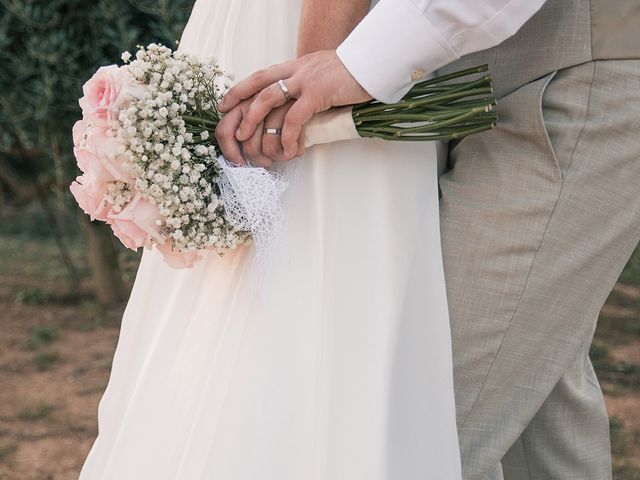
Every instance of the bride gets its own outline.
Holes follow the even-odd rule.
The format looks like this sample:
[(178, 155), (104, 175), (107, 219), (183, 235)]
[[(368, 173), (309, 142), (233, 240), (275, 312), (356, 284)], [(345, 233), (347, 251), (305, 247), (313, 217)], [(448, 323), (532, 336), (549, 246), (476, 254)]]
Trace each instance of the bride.
[[(190, 270), (172, 270), (155, 250), (145, 250), (123, 319), (109, 381), (98, 407), (98, 434), (80, 472), (80, 480), (389, 480), (460, 479), (460, 465), (455, 419), (449, 325), (440, 247), (436, 154), (434, 143), (404, 144), (374, 140), (351, 140), (307, 149), (288, 193), (283, 253), (271, 267), (265, 298), (251, 294), (250, 278), (253, 250), (246, 246), (221, 257), (211, 251)], [(260, 68), (295, 57), (299, 20), (316, 0), (196, 0), (179, 48), (206, 59), (214, 56), (225, 69), (240, 79)], [(344, 12), (325, 12), (326, 23), (350, 31), (360, 19)], [(300, 33), (301, 51), (322, 37), (324, 29), (303, 24)]]

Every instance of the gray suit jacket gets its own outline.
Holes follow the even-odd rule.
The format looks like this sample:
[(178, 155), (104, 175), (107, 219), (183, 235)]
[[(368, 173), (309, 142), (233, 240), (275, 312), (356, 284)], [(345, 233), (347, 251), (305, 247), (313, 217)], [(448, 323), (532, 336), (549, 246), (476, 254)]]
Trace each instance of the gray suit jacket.
[(484, 63), (489, 64), (494, 80), (495, 93), (498, 98), (505, 96), (521, 86), (554, 71), (595, 60), (634, 58), (640, 58), (640, 0), (547, 0), (544, 6), (513, 36), (495, 47), (468, 55), (438, 71), (438, 75)]

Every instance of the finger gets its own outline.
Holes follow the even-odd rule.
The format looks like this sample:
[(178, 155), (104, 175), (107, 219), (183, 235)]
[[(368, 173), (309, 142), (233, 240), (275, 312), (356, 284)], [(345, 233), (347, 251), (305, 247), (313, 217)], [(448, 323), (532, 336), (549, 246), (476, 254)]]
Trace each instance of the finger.
[(256, 72), (238, 83), (227, 92), (222, 101), (218, 106), (219, 110), (224, 113), (229, 111), (242, 101), (254, 95), (265, 88), (281, 79), (289, 78), (293, 73), (295, 65), (295, 61), (290, 61), (275, 65)]
[(303, 127), (312, 117), (315, 112), (312, 104), (302, 98), (296, 101), (285, 117), (282, 133), (282, 142), (284, 150), (284, 160), (290, 160), (295, 158), (298, 148), (299, 141)]
[(264, 134), (262, 137), (262, 149), (263, 153), (275, 162), (282, 162), (284, 159), (284, 150), (282, 146), (281, 139), (281, 135), (271, 134)]
[[(281, 141), (281, 135), (277, 134), (264, 134), (262, 138), (262, 149), (263, 153), (275, 162), (280, 162), (284, 160), (284, 150)], [(284, 122), (284, 118), (295, 101), (291, 100), (284, 105), (270, 112), (265, 119), (264, 124), (265, 128), (272, 128), (281, 129)]]
[[(274, 83), (263, 90), (255, 97), (243, 119), (236, 134), (236, 138), (240, 141), (244, 141), (252, 135), (258, 123), (264, 121), (267, 115), (276, 108), (282, 106), (288, 101), (278, 84)], [(295, 82), (291, 81), (289, 83), (295, 84)], [(294, 94), (289, 90), (292, 95)]]
[(215, 135), (220, 149), (225, 158), (231, 162), (236, 164), (247, 165), (242, 155), (239, 144), (235, 137), (235, 132), (242, 119), (242, 110), (237, 108), (224, 115), (218, 124), (215, 130)]
[(265, 167), (269, 167), (273, 163), (271, 159), (263, 154), (262, 149), (262, 136), (263, 124), (259, 124), (259, 128), (257, 128), (253, 136), (246, 141), (242, 143), (242, 149), (245, 156), (254, 166)]
[(299, 137), (298, 142), (297, 148), (296, 157), (300, 157), (304, 155), (305, 151), (305, 129), (304, 126)]

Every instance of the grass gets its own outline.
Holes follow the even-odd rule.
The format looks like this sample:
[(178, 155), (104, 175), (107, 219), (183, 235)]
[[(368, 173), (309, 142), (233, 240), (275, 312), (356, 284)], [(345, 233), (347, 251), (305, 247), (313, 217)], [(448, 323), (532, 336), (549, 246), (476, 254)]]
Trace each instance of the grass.
[(27, 343), (27, 348), (30, 350), (35, 350), (34, 361), (38, 370), (45, 371), (52, 369), (55, 364), (60, 360), (61, 357), (58, 351), (44, 351), (40, 349), (51, 344), (59, 338), (59, 332), (56, 326), (41, 325), (32, 328), (31, 334)]
[[(601, 382), (606, 385), (605, 392), (611, 396), (639, 395), (640, 389), (640, 364), (613, 360), (611, 353), (617, 346), (634, 344), (640, 340), (640, 245), (632, 256), (620, 277), (620, 282), (630, 288), (614, 290), (607, 299), (607, 305), (615, 308), (607, 310), (600, 316), (594, 341), (591, 348), (590, 356)], [(614, 480), (640, 480), (640, 466), (629, 461), (630, 453), (640, 451), (640, 431), (635, 431), (618, 417), (612, 416), (610, 422), (612, 449), (614, 456)]]
[(6, 461), (10, 454), (11, 455), (17, 448), (18, 447), (14, 444), (0, 444), (0, 462)]
[(631, 446), (638, 443), (638, 432), (633, 433), (624, 428), (623, 422), (615, 416), (610, 418), (610, 430), (612, 449), (615, 454), (613, 472), (615, 480), (640, 480), (640, 466), (632, 464), (627, 458)]
[(53, 296), (52, 292), (50, 290), (36, 287), (26, 287), (18, 289), (15, 296), (15, 302), (20, 304), (31, 305), (44, 305), (49, 303)]
[[(8, 300), (32, 307), (29, 311), (37, 314), (49, 304), (67, 302), (65, 294), (60, 291), (67, 281), (67, 274), (54, 241), (38, 230), (40, 219), (37, 215), (28, 222), (30, 230), (25, 233), (17, 223), (0, 223), (0, 250), (3, 254), (0, 264), (0, 281), (12, 287), (19, 278), (20, 288), (11, 287)], [(640, 408), (640, 364), (613, 360), (616, 348), (622, 345), (630, 345), (640, 340), (640, 296), (619, 290), (612, 292), (606, 303), (628, 313), (624, 315), (617, 315), (615, 309), (608, 314), (601, 315), (591, 350), (591, 357), (599, 377), (607, 386), (605, 391), (609, 395), (638, 395)], [(634, 465), (628, 458), (630, 452), (640, 452), (640, 431), (634, 431), (619, 418), (611, 417), (611, 434), (614, 457), (614, 480), (640, 480), (640, 465)], [(27, 348), (33, 351), (33, 360), (38, 370), (45, 371), (54, 368), (61, 358), (60, 353), (52, 349), (55, 342), (60, 341), (58, 328), (49, 324), (32, 328), (27, 341)], [(74, 300), (74, 304), (89, 320), (81, 328), (89, 331), (101, 325), (104, 315), (104, 308), (89, 297), (79, 297)], [(631, 258), (619, 280), (629, 288), (640, 293), (640, 247)], [(74, 262), (83, 276), (87, 278), (89, 272), (84, 251), (84, 245), (79, 235), (71, 234), (67, 239)], [(56, 407), (45, 402), (37, 402), (26, 406), (18, 413), (21, 419), (31, 421), (46, 418)], [(122, 248), (123, 277), (130, 281), (135, 275), (140, 254), (133, 253)], [(0, 461), (12, 453), (14, 446), (0, 444)], [(104, 369), (111, 369), (111, 359), (104, 363)]]
[(61, 358), (59, 352), (53, 351), (45, 351), (35, 353), (34, 360), (39, 371), (46, 371), (51, 369)]
[(18, 415), (21, 420), (30, 421), (34, 421), (44, 419), (48, 417), (50, 413), (56, 409), (56, 406), (47, 402), (43, 401), (36, 401), (22, 407)]
[(54, 326), (46, 325), (41, 325), (32, 328), (31, 335), (27, 345), (30, 350), (36, 350), (41, 347), (49, 344), (53, 342), (59, 338), (59, 332), (58, 327)]
[[(61, 259), (55, 242), (51, 239), (28, 238), (5, 235), (0, 235), (0, 250), (2, 254), (2, 261), (0, 261), (0, 276), (18, 279), (24, 284), (16, 293), (29, 301), (34, 298), (42, 297), (43, 292), (30, 291), (26, 288), (36, 279), (40, 285), (35, 286), (35, 289), (42, 289), (41, 283), (65, 284), (68, 280), (68, 274)], [(83, 275), (88, 274), (88, 269), (84, 255), (84, 246), (77, 240), (70, 244), (72, 259)], [(19, 292), (27, 289), (23, 294)]]
[[(637, 294), (614, 290), (606, 301), (607, 305), (617, 308), (613, 313), (601, 313), (598, 323), (595, 338), (591, 348), (590, 356), (600, 379), (605, 382), (615, 384), (617, 388), (640, 390), (640, 364), (627, 362), (613, 362), (610, 353), (611, 349), (617, 346), (632, 343), (640, 340), (640, 245), (634, 253), (620, 277), (626, 287), (631, 287), (633, 293), (637, 288)], [(615, 315), (616, 311), (631, 313), (623, 316)]]
[(635, 253), (631, 258), (621, 275), (619, 281), (623, 283), (633, 284), (640, 285), (640, 249), (637, 249)]

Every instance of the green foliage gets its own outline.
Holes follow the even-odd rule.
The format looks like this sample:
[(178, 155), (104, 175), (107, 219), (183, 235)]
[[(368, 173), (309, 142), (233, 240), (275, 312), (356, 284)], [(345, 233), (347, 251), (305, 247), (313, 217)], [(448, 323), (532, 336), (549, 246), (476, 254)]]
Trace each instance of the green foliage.
[(59, 352), (53, 351), (45, 351), (43, 352), (38, 352), (34, 357), (35, 362), (38, 370), (42, 371), (49, 370), (53, 367), (55, 363), (59, 361), (61, 357)]
[(43, 305), (48, 303), (52, 299), (52, 294), (49, 290), (36, 287), (27, 287), (18, 290), (15, 297), (15, 302), (19, 304), (30, 305)]
[(638, 247), (630, 259), (625, 269), (620, 278), (620, 281), (627, 283), (640, 283), (640, 243)]
[(21, 409), (18, 415), (18, 419), (30, 421), (44, 419), (52, 412), (56, 409), (56, 406), (47, 402), (43, 401), (32, 401)]
[(13, 453), (18, 449), (17, 445), (13, 443), (9, 444), (8, 444), (2, 443), (4, 444), (0, 444), (0, 462), (5, 461)]
[(69, 178), (74, 172), (71, 150), (71, 126), (81, 116), (77, 100), (82, 94), (82, 85), (99, 66), (118, 63), (121, 51), (134, 49), (136, 45), (156, 41), (171, 46), (179, 37), (190, 12), (194, 0), (72, 0), (0, 0), (0, 154), (7, 156), (18, 171), (32, 178), (45, 172), (56, 170), (56, 176)]
[(37, 350), (41, 346), (46, 345), (51, 343), (59, 338), (59, 332), (57, 326), (47, 325), (41, 325), (32, 328), (31, 335), (27, 345), (29, 350)]

